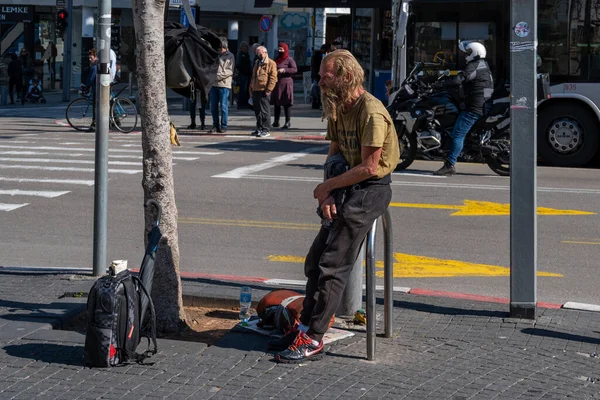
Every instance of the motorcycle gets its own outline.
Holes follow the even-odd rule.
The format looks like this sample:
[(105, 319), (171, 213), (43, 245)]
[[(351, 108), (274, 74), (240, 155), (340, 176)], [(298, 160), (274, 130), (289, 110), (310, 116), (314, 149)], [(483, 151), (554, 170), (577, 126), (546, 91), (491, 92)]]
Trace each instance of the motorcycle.
[[(457, 94), (450, 90), (434, 90), (432, 84), (423, 82), (419, 77), (424, 65), (418, 62), (397, 90), (390, 95), (388, 110), (394, 122), (401, 149), (401, 158), (396, 170), (403, 170), (409, 167), (418, 155), (430, 160), (445, 160), (451, 140), (451, 133), (460, 112), (460, 101)], [(459, 157), (463, 161), (469, 161), (485, 163), (498, 175), (507, 177), (510, 173), (510, 103), (507, 97), (488, 102), (485, 113), (474, 125), (465, 138), (463, 149)], [(447, 69), (439, 76), (439, 81), (450, 75)], [(497, 97), (496, 93), (491, 98)]]

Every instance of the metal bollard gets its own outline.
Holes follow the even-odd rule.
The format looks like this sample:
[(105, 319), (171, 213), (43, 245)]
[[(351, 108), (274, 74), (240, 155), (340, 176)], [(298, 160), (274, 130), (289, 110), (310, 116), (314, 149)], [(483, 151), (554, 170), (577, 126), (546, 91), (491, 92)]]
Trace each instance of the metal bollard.
[[(375, 306), (376, 302), (375, 293), (376, 286), (375, 267), (375, 244), (377, 223), (377, 219), (373, 225), (367, 236), (366, 245), (366, 305), (367, 327), (367, 359), (372, 362), (375, 358), (376, 317)], [(384, 232), (384, 293), (385, 337), (391, 337), (392, 331), (393, 305), (393, 279), (392, 256), (392, 233), (391, 218), (387, 209), (381, 218)]]

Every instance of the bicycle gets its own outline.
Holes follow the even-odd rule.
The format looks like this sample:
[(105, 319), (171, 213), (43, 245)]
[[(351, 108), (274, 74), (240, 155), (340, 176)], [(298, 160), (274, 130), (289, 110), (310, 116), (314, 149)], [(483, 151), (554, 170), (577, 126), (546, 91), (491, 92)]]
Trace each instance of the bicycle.
[[(110, 126), (115, 128), (123, 133), (130, 133), (137, 125), (137, 121), (138, 117), (137, 110), (132, 101), (127, 98), (122, 97), (118, 97), (128, 86), (124, 87), (115, 94), (111, 91), (113, 86), (111, 84), (110, 101), (109, 105), (110, 109), (109, 120)], [(84, 90), (80, 90), (81, 97), (71, 102), (66, 110), (66, 119), (70, 126), (79, 131), (94, 131), (94, 109), (93, 111), (94, 104), (92, 96)]]

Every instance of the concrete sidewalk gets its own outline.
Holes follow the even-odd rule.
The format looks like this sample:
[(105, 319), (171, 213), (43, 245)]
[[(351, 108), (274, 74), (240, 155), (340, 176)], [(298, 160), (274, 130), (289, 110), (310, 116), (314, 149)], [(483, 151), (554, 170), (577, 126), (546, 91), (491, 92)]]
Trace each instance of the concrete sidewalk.
[[(248, 333), (230, 332), (214, 346), (171, 340), (159, 340), (159, 353), (146, 365), (130, 365), (109, 369), (90, 369), (83, 366), (83, 335), (54, 329), (84, 309), (87, 292), (95, 280), (82, 274), (13, 273), (0, 271), (0, 399), (114, 399), (118, 398), (221, 399), (351, 399), (544, 399), (549, 398), (600, 399), (600, 313), (564, 309), (538, 308), (538, 322), (508, 319), (508, 305), (401, 293), (394, 293), (394, 338), (377, 338), (376, 362), (366, 362), (365, 334), (360, 332), (329, 347), (327, 356), (321, 361), (297, 365), (276, 364), (267, 350), (265, 337)], [(239, 286), (247, 283), (197, 278), (183, 278), (184, 298), (188, 305), (238, 305)], [(274, 288), (256, 282), (253, 293), (255, 301)], [(383, 331), (382, 318), (378, 318), (378, 332)], [(378, 312), (382, 313), (382, 293), (379, 297)]]

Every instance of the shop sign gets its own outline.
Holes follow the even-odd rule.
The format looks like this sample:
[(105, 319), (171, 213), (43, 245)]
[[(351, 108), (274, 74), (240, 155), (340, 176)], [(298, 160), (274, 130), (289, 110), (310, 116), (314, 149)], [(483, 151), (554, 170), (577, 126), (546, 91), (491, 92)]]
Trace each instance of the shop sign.
[(30, 23), (33, 19), (33, 7), (31, 6), (0, 5), (0, 22), (25, 22)]
[[(169, 0), (169, 5), (172, 6), (183, 6), (183, 0)], [(192, 7), (196, 5), (196, 0), (189, 0), (190, 6), (192, 6)]]

